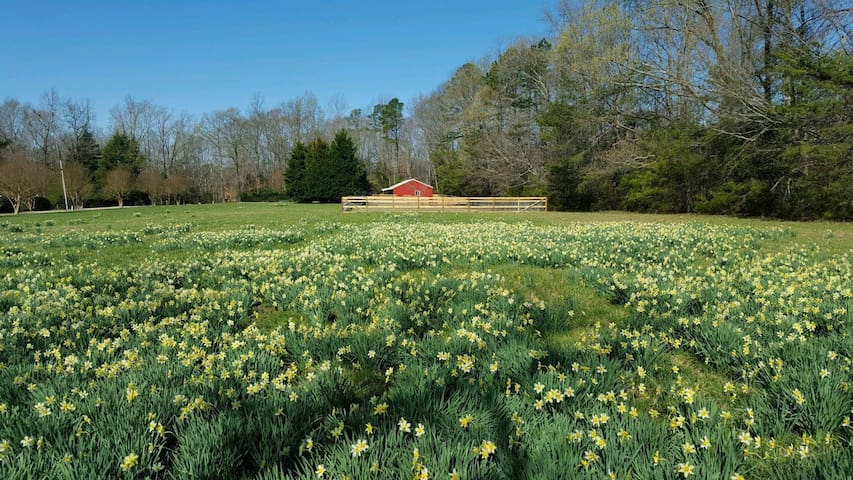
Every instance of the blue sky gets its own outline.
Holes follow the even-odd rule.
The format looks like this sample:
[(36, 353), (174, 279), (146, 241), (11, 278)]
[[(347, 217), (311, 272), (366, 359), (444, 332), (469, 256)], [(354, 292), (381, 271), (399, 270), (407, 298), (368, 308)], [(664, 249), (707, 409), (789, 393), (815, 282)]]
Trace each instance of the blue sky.
[(312, 90), (323, 106), (337, 93), (343, 96), (350, 108), (367, 107), (395, 95), (407, 103), (419, 93), (428, 94), (465, 62), (478, 59), (519, 37), (542, 37), (548, 30), (542, 16), (550, 0), (362, 1), (208, 1), (114, 0), (94, 1), (0, 0), (0, 99), (12, 97), (22, 101), (36, 103), (43, 92), (55, 87), (62, 98), (88, 99), (94, 103), (99, 127), (108, 125), (108, 110), (128, 95), (198, 116), (205, 112), (231, 107), (244, 108), (255, 94), (260, 94), (268, 107)]

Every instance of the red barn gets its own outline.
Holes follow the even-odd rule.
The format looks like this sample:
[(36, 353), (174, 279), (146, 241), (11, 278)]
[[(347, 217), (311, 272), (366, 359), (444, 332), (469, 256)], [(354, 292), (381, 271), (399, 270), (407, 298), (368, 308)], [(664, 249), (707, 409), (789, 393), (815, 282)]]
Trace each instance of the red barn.
[(392, 192), (394, 196), (410, 196), (433, 197), (433, 187), (425, 183), (415, 179), (408, 179), (386, 188), (382, 189), (383, 194), (384, 193)]

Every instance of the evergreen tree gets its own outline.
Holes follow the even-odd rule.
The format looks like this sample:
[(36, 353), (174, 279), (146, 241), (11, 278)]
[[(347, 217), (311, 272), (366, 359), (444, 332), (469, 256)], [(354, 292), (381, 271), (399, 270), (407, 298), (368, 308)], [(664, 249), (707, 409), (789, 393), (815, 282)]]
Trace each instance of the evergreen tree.
[(102, 155), (102, 159), (98, 172), (98, 177), (102, 179), (106, 172), (117, 167), (126, 167), (130, 169), (134, 176), (139, 174), (145, 162), (145, 157), (141, 154), (138, 141), (132, 136), (119, 132), (115, 132), (103, 148)]
[(574, 107), (561, 102), (554, 102), (538, 116), (537, 123), (542, 129), (542, 139), (548, 155), (551, 159), (548, 166), (547, 183), (549, 204), (560, 210), (590, 210), (594, 199), (583, 187), (584, 175), (584, 165), (589, 162), (591, 146), (585, 142), (583, 129), (586, 124)]
[(390, 100), (387, 104), (378, 104), (374, 106), (373, 113), (369, 116), (374, 129), (381, 131), (386, 140), (392, 143), (394, 147), (394, 164), (390, 167), (392, 181), (396, 181), (400, 168), (400, 144), (404, 122), (403, 113), (404, 103), (395, 97)]
[(307, 146), (307, 151), (304, 201), (327, 201), (328, 193), (328, 181), (326, 177), (326, 173), (330, 168), (331, 161), (329, 157), (329, 144), (321, 138), (317, 138)]
[(95, 139), (93, 133), (86, 127), (78, 138), (74, 142), (71, 148), (70, 156), (69, 160), (78, 163), (86, 168), (90, 174), (94, 174), (101, 166), (103, 157), (100, 146)]
[(357, 156), (357, 148), (351, 137), (345, 130), (341, 130), (335, 137), (330, 147), (330, 157), (334, 158), (335, 162), (331, 167), (334, 187), (332, 198), (339, 200), (340, 196), (357, 195), (363, 195), (369, 193), (371, 189), (364, 164)]
[(331, 144), (319, 138), (307, 145), (298, 142), (293, 150), (285, 176), (287, 193), (293, 199), (302, 202), (310, 201), (337, 202), (343, 196), (365, 194), (371, 189), (363, 162), (357, 157), (357, 149), (353, 141), (346, 131), (342, 130), (335, 137)]
[(853, 57), (845, 53), (821, 54), (806, 45), (800, 48), (791, 48), (779, 54), (780, 70), (787, 76), (789, 97), (787, 103), (775, 107), (774, 111), (781, 120), (781, 127), (775, 136), (768, 139), (769, 150), (777, 150), (782, 174), (773, 179), (770, 188), (784, 217), (793, 218), (814, 218), (853, 219)]
[(307, 161), (308, 151), (306, 145), (301, 142), (297, 142), (293, 149), (284, 175), (285, 179), (285, 190), (288, 196), (293, 199), (299, 201), (305, 201), (306, 191)]

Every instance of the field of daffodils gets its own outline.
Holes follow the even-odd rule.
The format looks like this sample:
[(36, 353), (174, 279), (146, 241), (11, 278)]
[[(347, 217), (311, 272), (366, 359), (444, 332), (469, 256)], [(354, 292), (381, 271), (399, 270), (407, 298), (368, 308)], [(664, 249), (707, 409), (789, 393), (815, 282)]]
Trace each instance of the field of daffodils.
[[(363, 224), (329, 221), (205, 231), (190, 223), (164, 220), (133, 229), (56, 225), (65, 220), (0, 225), (0, 479), (20, 478), (499, 479), (783, 479), (848, 478), (853, 474), (853, 252), (829, 254), (791, 242), (776, 250), (761, 247), (793, 235), (779, 228), (622, 222), (555, 225), (500, 220), (440, 222), (411, 215), (389, 215)], [(567, 287), (564, 295), (538, 296), (535, 278), (509, 278), (514, 268), (555, 274), (566, 286), (582, 285), (621, 315), (592, 315)]]

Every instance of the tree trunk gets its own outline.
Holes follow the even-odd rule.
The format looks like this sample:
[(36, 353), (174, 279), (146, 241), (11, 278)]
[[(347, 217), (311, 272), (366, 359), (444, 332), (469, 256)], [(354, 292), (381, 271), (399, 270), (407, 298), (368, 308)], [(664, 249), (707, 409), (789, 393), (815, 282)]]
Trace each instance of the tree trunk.
[(763, 75), (761, 81), (763, 91), (765, 99), (768, 104), (772, 102), (772, 82), (771, 78), (772, 58), (772, 32), (774, 12), (774, 0), (767, 0), (766, 9), (764, 14), (763, 37), (764, 42), (763, 49)]

